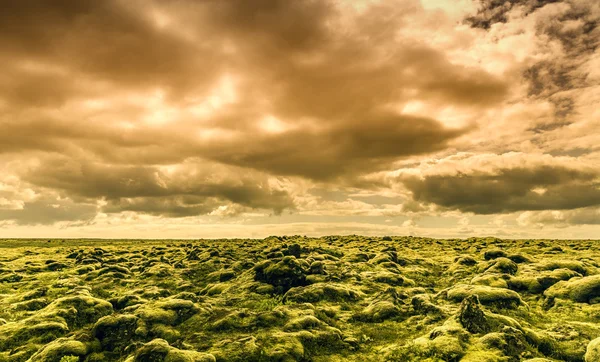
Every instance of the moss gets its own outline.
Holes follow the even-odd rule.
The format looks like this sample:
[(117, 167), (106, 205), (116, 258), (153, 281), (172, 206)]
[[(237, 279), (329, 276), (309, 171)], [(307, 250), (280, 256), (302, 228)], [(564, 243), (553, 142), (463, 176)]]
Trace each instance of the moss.
[(0, 274), (0, 283), (16, 283), (21, 281), (22, 279), (23, 281), (23, 276), (19, 274), (15, 273), (7, 273), (3, 274)]
[(507, 257), (507, 253), (505, 251), (498, 249), (493, 249), (484, 252), (484, 259), (486, 260), (490, 260), (502, 257)]
[(512, 278), (508, 281), (508, 288), (518, 291), (525, 291), (529, 293), (536, 294), (541, 293), (553, 285), (563, 280), (568, 280), (575, 277), (581, 277), (581, 274), (566, 268), (561, 268), (548, 271), (544, 271), (540, 273), (539, 272), (533, 275), (516, 277)]
[(447, 299), (458, 302), (471, 295), (477, 295), (481, 303), (485, 305), (492, 305), (504, 308), (515, 308), (523, 303), (519, 294), (509, 289), (492, 287), (480, 285), (458, 285), (447, 291)]
[(65, 322), (53, 322), (55, 321), (43, 322), (29, 319), (14, 323), (10, 323), (0, 326), (0, 350), (12, 349), (28, 342), (47, 343), (66, 334), (70, 330)]
[(271, 336), (265, 347), (264, 352), (265, 359), (268, 361), (279, 362), (288, 362), (301, 361), (305, 360), (306, 355), (304, 346), (296, 336), (286, 333), (279, 332)]
[(121, 297), (113, 298), (109, 299), (109, 301), (113, 306), (115, 309), (120, 310), (125, 308), (129, 306), (135, 305), (147, 302), (147, 300), (142, 298), (137, 295), (134, 294), (130, 295), (126, 295)]
[(228, 339), (218, 342), (210, 351), (215, 357), (217, 362), (255, 362), (264, 361), (261, 356), (263, 355), (262, 347), (258, 343), (256, 338), (252, 336), (248, 336), (235, 340)]
[(25, 302), (15, 303), (13, 306), (14, 309), (18, 311), (34, 311), (39, 310), (43, 308), (49, 304), (48, 300), (44, 298), (35, 298), (37, 299), (32, 299), (24, 301)]
[(133, 361), (138, 362), (216, 362), (215, 358), (212, 354), (186, 350), (181, 350), (170, 346), (168, 342), (162, 339), (155, 339), (145, 344), (136, 351)]
[(373, 277), (373, 281), (381, 283), (383, 283), (394, 286), (402, 286), (405, 282), (405, 278), (404, 278), (400, 275), (390, 272), (385, 271), (387, 272), (379, 272), (374, 274)]
[(578, 273), (582, 275), (588, 275), (589, 270), (587, 266), (583, 262), (579, 261), (571, 260), (553, 260), (551, 261), (545, 261), (538, 264), (537, 267), (540, 271), (541, 270), (569, 269)]
[(282, 328), (286, 331), (291, 331), (308, 330), (318, 328), (324, 324), (319, 319), (314, 316), (310, 315), (305, 315), (307, 316), (302, 316), (294, 319), (290, 321)]
[(368, 306), (360, 312), (354, 315), (354, 319), (357, 320), (367, 322), (373, 322), (377, 323), (386, 320), (391, 319), (395, 319), (403, 315), (402, 311), (395, 305), (391, 302), (387, 301), (380, 301), (373, 303)]
[(484, 270), (488, 273), (495, 273), (515, 275), (518, 270), (518, 265), (513, 261), (505, 257), (498, 257)]
[[(395, 237), (392, 242), (356, 235), (330, 238), (279, 237), (267, 242), (259, 240), (200, 240), (181, 242), (147, 241), (69, 241), (64, 249), (58, 241), (39, 249), (35, 241), (19, 241), (17, 247), (5, 247), (6, 256), (0, 263), (0, 275), (17, 274), (24, 278), (17, 282), (0, 285), (0, 361), (23, 362), (60, 337), (83, 343), (89, 351), (84, 356), (66, 355), (62, 357), (87, 362), (114, 361), (155, 360), (192, 361), (196, 359), (227, 361), (381, 361), (388, 357), (396, 361), (494, 361), (511, 362), (541, 356), (558, 361), (582, 361), (590, 339), (600, 334), (600, 296), (587, 298), (587, 304), (573, 300), (571, 287), (585, 275), (598, 275), (597, 248), (589, 241), (572, 242), (525, 240), (504, 241), (499, 239), (441, 240)], [(165, 353), (143, 355), (144, 343), (158, 338), (166, 343)], [(261, 269), (273, 268), (270, 281), (256, 279)], [(564, 250), (560, 255), (542, 253), (557, 245)], [(68, 266), (51, 272), (47, 268), (57, 262)], [(501, 250), (506, 256), (489, 254), (486, 262), (484, 251)], [(564, 294), (541, 293), (569, 286)], [(484, 300), (468, 308), (463, 307), (473, 298)], [(295, 274), (302, 285), (289, 286)], [(91, 304), (79, 300), (93, 298)], [(527, 255), (535, 255), (535, 262)]]
[(176, 311), (172, 310), (167, 310), (151, 305), (146, 304), (135, 310), (134, 314), (145, 322), (149, 324), (153, 324), (155, 323), (169, 325), (175, 324), (177, 319), (177, 315)]
[(485, 314), (481, 308), (479, 300), (477, 295), (469, 295), (462, 300), (458, 316), (458, 319), (464, 328), (471, 333), (484, 333), (490, 330), (491, 328)]
[(464, 256), (462, 256), (455, 258), (454, 263), (461, 265), (468, 266), (473, 266), (478, 264), (478, 261), (474, 258), (472, 256), (466, 255)]
[(489, 348), (496, 349), (504, 354), (504, 355), (516, 358), (528, 348), (523, 333), (516, 329), (508, 327), (509, 328), (503, 328), (503, 332), (493, 332), (487, 334), (480, 339), (480, 343)]
[(255, 280), (273, 285), (278, 292), (285, 292), (293, 287), (304, 285), (306, 282), (306, 269), (296, 257), (292, 256), (287, 256), (278, 260), (268, 260), (258, 264), (254, 267), (255, 275)]
[(484, 285), (499, 288), (508, 288), (507, 278), (506, 275), (493, 273), (494, 274), (485, 274), (476, 276), (471, 280), (471, 284)]
[(137, 327), (138, 318), (133, 315), (111, 315), (99, 319), (95, 324), (93, 328), (93, 335), (100, 341), (102, 348), (109, 351), (120, 350), (125, 348), (135, 336), (135, 331)]
[[(65, 319), (70, 327), (81, 327), (88, 324), (93, 323), (101, 317), (111, 314), (113, 311), (112, 305), (107, 301), (93, 297), (88, 292), (81, 292), (80, 294), (58, 298), (41, 311), (44, 314), (51, 316), (56, 315)], [(72, 312), (74, 309), (75, 313)]]
[(577, 302), (581, 302), (590, 303), (595, 298), (600, 297), (600, 274), (587, 277), (579, 278), (573, 278), (567, 281), (561, 281), (555, 284), (544, 292), (545, 296), (550, 297), (570, 299)]
[(586, 349), (585, 358), (585, 362), (595, 362), (600, 361), (600, 338), (597, 338), (589, 342)]
[(87, 347), (83, 342), (65, 338), (59, 338), (41, 348), (38, 352), (31, 356), (30, 361), (33, 362), (53, 362), (60, 361), (63, 357), (78, 356), (84, 356), (89, 352)]
[(172, 298), (159, 300), (156, 304), (157, 307), (168, 311), (175, 311), (176, 315), (175, 324), (178, 324), (189, 318), (201, 310), (195, 303), (189, 300)]
[(308, 302), (312, 303), (322, 301), (355, 301), (359, 299), (363, 296), (363, 293), (352, 288), (344, 285), (332, 283), (318, 283), (307, 286), (292, 288), (284, 295), (283, 302), (295, 302), (299, 303)]
[(165, 325), (161, 324), (153, 324), (149, 331), (149, 335), (155, 338), (163, 339), (170, 343), (173, 343), (180, 339), (181, 333), (176, 329), (170, 326)]

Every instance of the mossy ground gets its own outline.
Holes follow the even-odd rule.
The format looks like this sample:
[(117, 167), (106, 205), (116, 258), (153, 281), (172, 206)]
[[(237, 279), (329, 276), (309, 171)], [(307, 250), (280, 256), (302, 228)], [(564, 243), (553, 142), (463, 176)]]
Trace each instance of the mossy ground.
[(480, 238), (445, 240), (405, 237), (336, 236), (317, 238), (296, 236), (249, 240), (0, 240), (0, 361), (317, 361), (599, 361), (600, 330), (600, 247), (595, 241), (507, 240)]

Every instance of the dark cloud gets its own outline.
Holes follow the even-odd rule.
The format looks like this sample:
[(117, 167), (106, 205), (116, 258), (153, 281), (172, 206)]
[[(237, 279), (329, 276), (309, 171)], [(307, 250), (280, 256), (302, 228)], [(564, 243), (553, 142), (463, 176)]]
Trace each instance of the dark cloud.
[(489, 29), (493, 25), (497, 23), (506, 23), (508, 20), (508, 13), (517, 7), (522, 7), (525, 13), (529, 14), (542, 7), (548, 4), (561, 2), (564, 0), (479, 0), (479, 8), (476, 14), (466, 18), (465, 21), (472, 26), (485, 29)]
[(53, 224), (57, 222), (89, 222), (96, 216), (98, 209), (94, 203), (87, 203), (75, 202), (67, 198), (53, 197), (50, 195), (44, 195), (33, 200), (24, 202), (20, 208), (0, 208), (0, 220), (11, 220), (20, 225), (46, 225)]
[(325, 180), (340, 176), (346, 176), (367, 173), (388, 166), (390, 162), (400, 157), (427, 153), (445, 148), (448, 141), (466, 132), (467, 129), (452, 130), (443, 127), (432, 119), (393, 115), (383, 116), (379, 115), (375, 117), (364, 119), (362, 123), (356, 124), (350, 122), (315, 131), (303, 130), (293, 131), (280, 135), (238, 139), (218, 144), (207, 144), (207, 153), (215, 152), (211, 157), (228, 164), (247, 165), (277, 174), (305, 176), (317, 180)]
[(182, 165), (171, 171), (152, 166), (124, 166), (86, 162), (74, 162), (62, 159), (52, 161), (48, 160), (43, 166), (35, 168), (22, 175), (23, 180), (39, 187), (59, 191), (79, 201), (86, 202), (101, 200), (108, 204), (102, 210), (108, 212), (135, 211), (168, 216), (186, 216), (207, 214), (220, 205), (235, 204), (252, 209), (265, 209), (277, 213), (294, 208), (293, 200), (288, 193), (270, 186), (266, 178), (250, 174), (241, 169), (233, 170), (224, 167), (193, 164)]
[(443, 208), (452, 209), (480, 214), (493, 214), (528, 210), (573, 209), (600, 204), (600, 185), (598, 173), (587, 170), (579, 170), (563, 165), (533, 165), (528, 166), (506, 167), (501, 166), (493, 170), (473, 170), (467, 173), (433, 174), (421, 177), (409, 176), (403, 178), (402, 182), (412, 193), (415, 201), (435, 204)]

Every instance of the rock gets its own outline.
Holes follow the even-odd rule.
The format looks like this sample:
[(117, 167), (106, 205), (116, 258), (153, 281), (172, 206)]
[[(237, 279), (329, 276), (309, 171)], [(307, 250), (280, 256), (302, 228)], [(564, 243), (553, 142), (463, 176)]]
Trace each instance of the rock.
[(309, 271), (310, 274), (325, 274), (325, 265), (323, 261), (315, 261), (310, 264)]
[(547, 261), (537, 264), (537, 269), (542, 270), (569, 269), (578, 273), (585, 276), (589, 274), (588, 267), (583, 262), (574, 260), (555, 260), (551, 261)]
[(503, 257), (499, 257), (494, 260), (492, 265), (487, 269), (486, 268), (486, 273), (490, 272), (495, 273), (507, 274), (514, 275), (518, 272), (518, 265), (513, 261), (507, 258)]
[(243, 337), (236, 340), (227, 339), (219, 342), (211, 349), (211, 353), (216, 357), (217, 361), (230, 362), (255, 362), (264, 361), (261, 359), (262, 349), (257, 343), (256, 337), (251, 336)]
[(35, 299), (27, 300), (26, 301), (14, 304), (13, 308), (16, 310), (32, 311), (39, 310), (43, 308), (49, 304), (48, 300), (44, 298), (39, 298)]
[(570, 299), (577, 302), (589, 303), (594, 298), (600, 297), (600, 275), (593, 275), (588, 277), (578, 278), (573, 278), (567, 281), (561, 281), (553, 285), (544, 292), (544, 296), (567, 299)]
[(390, 319), (394, 319), (402, 315), (402, 311), (395, 305), (391, 302), (387, 301), (378, 301), (371, 304), (361, 311), (353, 316), (354, 319), (359, 321), (377, 323)]
[(77, 295), (58, 298), (42, 310), (43, 314), (59, 315), (66, 320), (69, 326), (77, 327), (81, 327), (88, 324), (93, 323), (102, 317), (111, 314), (113, 311), (112, 304), (107, 301), (93, 297), (88, 293), (83, 292)]
[(120, 351), (126, 347), (134, 336), (137, 325), (138, 318), (133, 315), (112, 315), (100, 318), (95, 324), (92, 330), (93, 335), (100, 340), (103, 349), (110, 351)]
[(284, 295), (283, 300), (285, 301), (301, 303), (307, 302), (312, 303), (325, 300), (330, 301), (356, 301), (362, 297), (362, 293), (342, 284), (330, 283), (318, 283), (303, 287), (296, 287), (291, 289)]
[(585, 358), (585, 362), (599, 362), (600, 360), (600, 337), (589, 342), (587, 346), (586, 351), (584, 358)]
[(13, 283), (20, 282), (23, 278), (23, 276), (19, 274), (15, 273), (6, 273), (8, 274), (4, 274), (0, 275), (0, 283)]
[(493, 249), (495, 250), (489, 250), (485, 252), (484, 253), (484, 259), (486, 260), (490, 260), (495, 259), (501, 257), (507, 257), (507, 253), (505, 251), (497, 249)]
[(473, 295), (477, 295), (481, 304), (488, 305), (492, 305), (503, 308), (515, 308), (524, 303), (519, 295), (519, 294), (509, 289), (492, 287), (481, 285), (468, 285), (460, 284), (447, 291), (447, 296), (449, 300), (460, 302), (467, 297)]
[(170, 346), (168, 342), (162, 339), (155, 339), (141, 346), (135, 353), (134, 362), (212, 362), (216, 362), (215, 356), (211, 354), (188, 350), (181, 350)]
[(34, 362), (57, 362), (61, 361), (61, 358), (71, 356), (82, 357), (86, 355), (88, 351), (87, 346), (82, 342), (66, 338), (59, 338), (44, 346), (36, 353), (32, 355), (29, 361)]
[(268, 260), (256, 265), (254, 268), (255, 272), (255, 280), (273, 285), (277, 291), (283, 293), (293, 287), (304, 285), (306, 282), (306, 270), (298, 260), (293, 256), (287, 256), (278, 261)]
[(283, 252), (284, 255), (289, 255), (293, 256), (297, 258), (300, 258), (302, 249), (300, 245), (296, 243), (289, 245)]
[(466, 266), (473, 266), (477, 264), (478, 263), (476, 259), (472, 257), (467, 255), (468, 256), (462, 256), (455, 259), (455, 263)]
[(460, 306), (458, 318), (462, 326), (471, 333), (485, 333), (489, 331), (490, 327), (483, 311), (480, 305), (479, 299), (477, 295), (469, 295), (463, 299)]
[(311, 315), (305, 315), (307, 316), (302, 316), (292, 320), (285, 325), (284, 328), (285, 331), (293, 331), (308, 330), (318, 328), (324, 324), (317, 318)]
[(67, 264), (59, 262), (50, 262), (52, 263), (47, 263), (46, 268), (46, 270), (51, 271), (57, 271), (65, 269), (69, 267)]

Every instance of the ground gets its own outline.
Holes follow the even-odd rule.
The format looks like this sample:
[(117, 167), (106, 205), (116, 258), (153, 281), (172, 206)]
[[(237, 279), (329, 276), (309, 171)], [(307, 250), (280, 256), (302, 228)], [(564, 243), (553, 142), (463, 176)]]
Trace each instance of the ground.
[(410, 237), (333, 236), (318, 238), (289, 236), (250, 240), (0, 240), (0, 361), (237, 361), (244, 362), (261, 361), (531, 361), (600, 361), (600, 244), (592, 240), (503, 240), (495, 238), (433, 239)]

